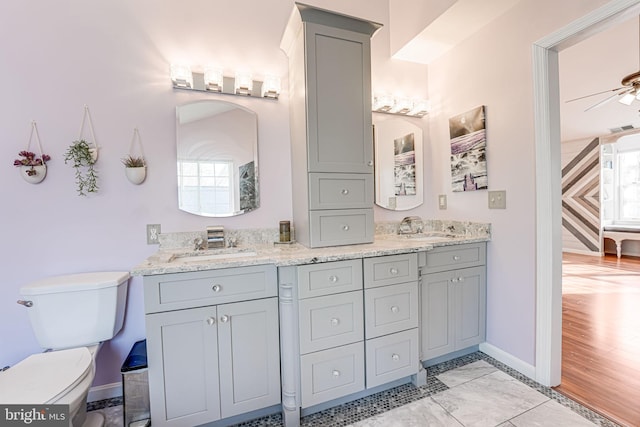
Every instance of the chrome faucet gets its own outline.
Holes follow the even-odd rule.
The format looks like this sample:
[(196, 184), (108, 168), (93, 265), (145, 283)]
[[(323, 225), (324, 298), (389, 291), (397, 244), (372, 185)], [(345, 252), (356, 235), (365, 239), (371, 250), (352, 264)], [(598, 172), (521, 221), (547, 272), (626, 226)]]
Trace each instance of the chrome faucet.
[(224, 228), (223, 226), (208, 226), (207, 229), (207, 248), (225, 248)]
[(423, 229), (423, 223), (422, 219), (418, 216), (410, 216), (404, 218), (401, 222), (399, 227), (398, 234), (413, 234), (422, 233)]

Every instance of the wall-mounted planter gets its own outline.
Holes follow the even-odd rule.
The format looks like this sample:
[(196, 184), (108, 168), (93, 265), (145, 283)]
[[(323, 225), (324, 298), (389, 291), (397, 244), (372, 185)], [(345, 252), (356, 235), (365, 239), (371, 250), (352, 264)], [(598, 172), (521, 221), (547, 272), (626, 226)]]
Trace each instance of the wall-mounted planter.
[(23, 179), (28, 182), (34, 184), (40, 183), (44, 179), (46, 175), (47, 169), (46, 165), (37, 165), (33, 166), (20, 166), (20, 173)]
[(125, 173), (127, 178), (132, 184), (139, 185), (145, 180), (146, 176), (146, 166), (142, 166), (140, 167), (125, 167)]

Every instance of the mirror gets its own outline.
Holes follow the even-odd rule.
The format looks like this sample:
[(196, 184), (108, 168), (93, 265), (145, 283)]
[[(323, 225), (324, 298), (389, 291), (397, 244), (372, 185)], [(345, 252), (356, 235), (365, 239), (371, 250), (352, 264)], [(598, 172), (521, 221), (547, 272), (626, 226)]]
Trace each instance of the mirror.
[(193, 214), (210, 217), (224, 217), (237, 215), (251, 211), (259, 207), (258, 168), (257, 116), (254, 112), (232, 103), (216, 100), (206, 100), (177, 106), (177, 168), (179, 209)]
[(387, 209), (399, 211), (408, 210), (420, 206), (423, 202), (423, 136), (422, 129), (407, 120), (393, 117), (393, 118), (374, 120), (375, 177), (375, 203), (379, 206)]

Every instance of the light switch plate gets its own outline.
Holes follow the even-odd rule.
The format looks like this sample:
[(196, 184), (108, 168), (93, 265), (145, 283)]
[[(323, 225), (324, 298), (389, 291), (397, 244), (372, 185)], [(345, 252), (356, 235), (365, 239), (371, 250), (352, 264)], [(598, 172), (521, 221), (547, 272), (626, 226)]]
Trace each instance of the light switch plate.
[(506, 190), (502, 190), (498, 191), (488, 191), (488, 205), (489, 209), (506, 209)]
[(442, 194), (438, 196), (438, 206), (440, 210), (446, 210), (447, 208), (447, 196), (444, 194)]

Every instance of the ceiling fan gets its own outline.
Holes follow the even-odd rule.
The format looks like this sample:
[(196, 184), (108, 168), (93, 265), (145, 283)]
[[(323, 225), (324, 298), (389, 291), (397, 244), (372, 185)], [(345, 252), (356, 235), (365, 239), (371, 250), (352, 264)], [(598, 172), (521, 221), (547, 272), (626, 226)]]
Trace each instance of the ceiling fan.
[[(585, 112), (601, 106), (617, 98), (619, 102), (626, 105), (630, 105), (636, 99), (640, 100), (640, 71), (637, 71), (622, 78), (620, 87), (580, 97), (566, 101), (567, 103), (606, 93), (614, 92), (613, 94), (594, 104), (585, 109)], [(640, 15), (639, 17), (639, 35), (640, 33)]]

